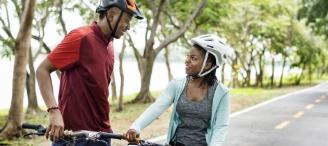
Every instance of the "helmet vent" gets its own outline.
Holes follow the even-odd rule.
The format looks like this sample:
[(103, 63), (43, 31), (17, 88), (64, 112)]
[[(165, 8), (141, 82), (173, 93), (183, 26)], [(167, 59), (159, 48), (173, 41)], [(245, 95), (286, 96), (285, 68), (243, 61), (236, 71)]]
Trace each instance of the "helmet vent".
[(205, 39), (205, 41), (213, 41), (213, 39)]
[(213, 46), (209, 45), (207, 45), (207, 47), (211, 48), (215, 48)]
[(225, 58), (226, 60), (227, 57), (224, 53), (223, 58)]

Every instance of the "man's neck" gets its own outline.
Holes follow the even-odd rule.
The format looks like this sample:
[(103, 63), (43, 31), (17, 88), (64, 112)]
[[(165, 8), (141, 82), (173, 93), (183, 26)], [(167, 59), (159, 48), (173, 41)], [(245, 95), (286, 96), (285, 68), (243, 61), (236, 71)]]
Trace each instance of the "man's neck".
[(101, 20), (97, 23), (97, 24), (100, 28), (102, 32), (107, 38), (111, 38), (111, 34), (112, 32), (109, 28), (108, 24), (106, 20), (106, 18), (105, 18)]

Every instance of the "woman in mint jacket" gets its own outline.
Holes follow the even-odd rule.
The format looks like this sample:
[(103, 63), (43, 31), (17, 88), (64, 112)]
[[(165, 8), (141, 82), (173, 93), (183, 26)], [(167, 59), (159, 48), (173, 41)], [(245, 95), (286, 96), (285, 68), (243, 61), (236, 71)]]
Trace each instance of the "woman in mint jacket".
[(159, 116), (168, 108), (173, 104), (173, 108), (168, 131), (167, 139), (167, 143), (174, 146), (222, 146), (226, 135), (229, 122), (229, 92), (227, 88), (217, 80), (215, 73), (216, 73), (216, 69), (226, 61), (228, 57), (228, 47), (220, 38), (211, 34), (203, 35), (191, 39), (193, 46), (188, 54), (185, 62), (185, 66), (187, 77), (182, 79), (177, 79), (170, 82), (160, 97), (138, 117), (130, 127), (126, 134), (127, 139), (130, 141), (134, 141), (139, 133)]

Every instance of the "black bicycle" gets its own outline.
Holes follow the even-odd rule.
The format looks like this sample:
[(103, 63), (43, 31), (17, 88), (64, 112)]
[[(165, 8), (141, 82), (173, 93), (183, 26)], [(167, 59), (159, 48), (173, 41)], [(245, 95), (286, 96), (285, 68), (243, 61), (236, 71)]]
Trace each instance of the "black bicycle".
[[(64, 137), (60, 139), (64, 141), (66, 141), (65, 145), (68, 146), (79, 146), (81, 145), (77, 142), (80, 140), (84, 140), (92, 142), (97, 142), (100, 143), (96, 145), (103, 146), (108, 146), (109, 144), (105, 141), (102, 139), (112, 139), (123, 140), (124, 136), (121, 134), (110, 133), (104, 132), (99, 132), (82, 130), (80, 131), (74, 131), (76, 132), (69, 131), (65, 131), (64, 133)], [(28, 133), (24, 136), (35, 135), (40, 136), (44, 136), (46, 131), (46, 127), (42, 125), (38, 124), (33, 124), (25, 123), (21, 125), (23, 129), (31, 129), (35, 131), (33, 132)], [(136, 142), (130, 142), (129, 141), (128, 146), (169, 146), (150, 142), (143, 140), (139, 140)]]

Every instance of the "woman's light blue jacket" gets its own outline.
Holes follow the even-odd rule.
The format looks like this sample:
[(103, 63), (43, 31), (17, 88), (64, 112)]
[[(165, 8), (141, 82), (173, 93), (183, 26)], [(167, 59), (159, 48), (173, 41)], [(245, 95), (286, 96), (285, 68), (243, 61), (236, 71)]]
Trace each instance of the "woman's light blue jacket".
[[(173, 108), (169, 126), (167, 137), (167, 143), (173, 139), (178, 125), (180, 121), (178, 113), (176, 111), (176, 106), (180, 96), (182, 94), (187, 78), (177, 79), (171, 81), (168, 85), (163, 93), (157, 98), (155, 102), (144, 111), (134, 122), (129, 129), (135, 129), (138, 133), (152, 122), (173, 104)], [(230, 103), (229, 92), (227, 88), (223, 84), (219, 83), (215, 91), (212, 106), (212, 110), (210, 123), (207, 129), (206, 139), (208, 146), (222, 146), (226, 136), (227, 130), (229, 123)]]

